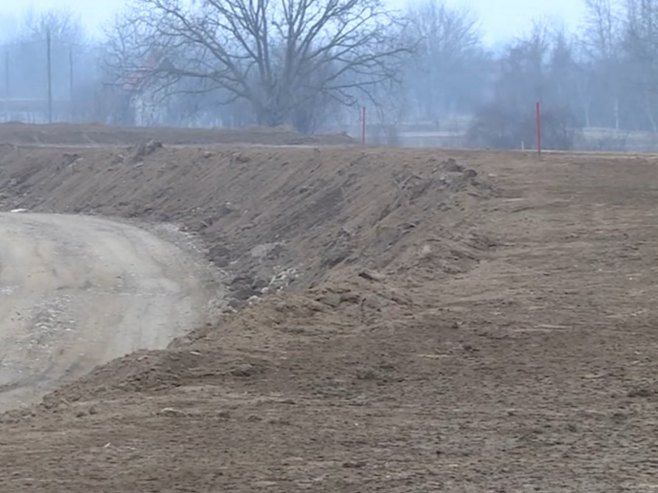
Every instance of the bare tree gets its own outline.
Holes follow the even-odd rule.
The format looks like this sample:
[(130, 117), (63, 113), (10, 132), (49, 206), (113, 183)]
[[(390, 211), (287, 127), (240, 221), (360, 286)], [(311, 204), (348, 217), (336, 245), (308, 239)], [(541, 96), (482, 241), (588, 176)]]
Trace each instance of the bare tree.
[(373, 86), (396, 77), (396, 58), (409, 51), (392, 34), (401, 21), (383, 6), (382, 0), (201, 0), (190, 2), (179, 0), (136, 0), (134, 7), (117, 26), (109, 44), (108, 63), (120, 77), (137, 79), (163, 92), (177, 87), (184, 80), (195, 80), (197, 91), (221, 91), (227, 103), (240, 100), (248, 101), (259, 124), (268, 125), (290, 124), (305, 132), (315, 125), (313, 113), (329, 100), (352, 106), (360, 98), (371, 98)]
[(69, 44), (83, 44), (85, 35), (83, 26), (79, 16), (68, 10), (50, 10), (39, 13), (29, 10), (24, 17), (21, 30), (19, 35), (21, 40), (28, 41), (41, 41), (46, 39), (48, 32), (54, 41)]
[(650, 124), (652, 130), (658, 133), (658, 115), (656, 115), (655, 108), (658, 103), (658, 0), (627, 0), (625, 7), (626, 18), (623, 47), (627, 56), (626, 63), (627, 76), (630, 80), (630, 87), (641, 99), (638, 103)]
[(554, 30), (542, 23), (537, 23), (528, 34), (514, 41), (507, 49), (499, 61), (498, 73), (494, 83), (493, 101), (483, 106), (476, 114), (468, 133), (471, 145), (504, 148), (534, 145), (534, 116), (535, 102), (540, 101), (544, 106), (544, 145), (554, 149), (568, 149), (572, 147), (579, 123), (573, 116), (572, 108), (576, 104), (578, 80), (581, 75), (574, 53), (574, 44), (562, 29)]
[(425, 0), (424, 2), (409, 9), (408, 14), (412, 36), (419, 40), (414, 59), (414, 63), (408, 72), (408, 83), (422, 118), (437, 123), (444, 114), (473, 110), (480, 102), (486, 80), (485, 74), (488, 68), (488, 60), (482, 45), (482, 39), (476, 16), (470, 10), (452, 8), (446, 4), (445, 0)]
[(584, 38), (584, 44), (590, 57), (600, 60), (606, 60), (611, 59), (618, 55), (617, 51), (619, 44), (621, 32), (619, 18), (615, 10), (616, 3), (610, 0), (586, 0), (586, 34)]
[(15, 22), (15, 33), (6, 40), (7, 44), (1, 48), (2, 58), (2, 80), (0, 92), (8, 101), (4, 106), (5, 110), (2, 118), (23, 118), (42, 121), (52, 114), (56, 120), (86, 118), (91, 117), (89, 110), (93, 105), (97, 72), (97, 59), (92, 44), (86, 40), (84, 29), (79, 17), (69, 9), (40, 11), (28, 10)]
[(522, 113), (533, 107), (536, 101), (543, 101), (547, 95), (548, 83), (548, 74), (551, 55), (551, 46), (552, 36), (548, 26), (538, 22), (527, 35), (519, 38), (509, 45), (499, 61), (498, 76), (494, 86), (495, 98), (498, 103), (506, 107), (509, 111)]
[(617, 3), (610, 0), (586, 0), (586, 20), (584, 34), (581, 39), (584, 53), (584, 63), (586, 67), (586, 76), (581, 78), (579, 92), (582, 107), (584, 110), (586, 126), (590, 126), (594, 120), (607, 125), (612, 125), (618, 130), (621, 124), (621, 112), (623, 61), (622, 39), (623, 31), (620, 17), (617, 11)]

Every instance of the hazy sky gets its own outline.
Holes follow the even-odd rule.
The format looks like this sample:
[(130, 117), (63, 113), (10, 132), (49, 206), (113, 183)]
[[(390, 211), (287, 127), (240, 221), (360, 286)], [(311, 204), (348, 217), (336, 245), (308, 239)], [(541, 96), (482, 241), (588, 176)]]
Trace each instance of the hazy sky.
[(585, 12), (585, 0), (447, 0), (450, 5), (460, 7), (467, 7), (476, 12), (480, 18), (481, 26), (487, 42), (494, 43), (508, 40), (529, 30), (534, 19), (545, 19), (561, 23), (571, 30), (576, 30), (581, 23)]
[[(584, 0), (447, 0), (450, 5), (470, 8), (479, 15), (487, 43), (496, 43), (505, 41), (528, 30), (534, 18), (541, 18), (562, 21), (567, 28), (576, 29), (583, 16)], [(100, 26), (125, 4), (127, 0), (16, 0), (12, 1), (2, 0), (0, 6), (0, 15), (15, 16), (22, 10), (32, 7), (36, 10), (52, 8), (66, 8), (78, 12), (91, 33), (99, 32)], [(404, 5), (405, 0), (389, 0), (397, 6)]]

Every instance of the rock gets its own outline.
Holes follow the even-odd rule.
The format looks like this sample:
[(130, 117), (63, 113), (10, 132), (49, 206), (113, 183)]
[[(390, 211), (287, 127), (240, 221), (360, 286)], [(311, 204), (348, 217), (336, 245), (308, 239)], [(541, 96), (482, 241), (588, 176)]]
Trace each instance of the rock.
[(220, 212), (221, 215), (226, 215), (230, 214), (239, 210), (239, 208), (233, 204), (231, 202), (227, 201), (222, 206), (219, 212)]
[(261, 260), (267, 256), (268, 256), (271, 251), (278, 246), (278, 243), (266, 243), (255, 246), (251, 249), (250, 254), (253, 257)]
[(251, 161), (251, 158), (242, 153), (237, 153), (233, 155), (233, 157), (237, 163), (246, 163)]
[(253, 280), (251, 287), (256, 290), (263, 291), (261, 290), (269, 286), (269, 282), (266, 280), (258, 277)]
[(152, 140), (137, 147), (136, 151), (133, 157), (134, 162), (139, 162), (143, 158), (152, 154), (163, 147), (162, 142)]
[(157, 414), (159, 415), (157, 416), (172, 417), (179, 418), (183, 417), (187, 417), (188, 415), (187, 413), (179, 409), (173, 408), (167, 407), (169, 408), (164, 408), (160, 410)]
[(238, 275), (230, 280), (229, 284), (231, 287), (238, 286), (251, 285), (253, 282), (253, 277), (249, 276), (242, 275)]
[(280, 271), (272, 277), (270, 281), (269, 286), (272, 290), (281, 290), (286, 288), (296, 279), (297, 275), (297, 270), (294, 268), (288, 268)]
[(372, 271), (367, 270), (359, 273), (358, 276), (369, 281), (374, 281), (379, 282), (383, 280), (383, 276), (379, 273)]
[(444, 162), (443, 165), (445, 171), (450, 172), (461, 172), (464, 170), (463, 166), (459, 165), (455, 159), (454, 158), (450, 158)]

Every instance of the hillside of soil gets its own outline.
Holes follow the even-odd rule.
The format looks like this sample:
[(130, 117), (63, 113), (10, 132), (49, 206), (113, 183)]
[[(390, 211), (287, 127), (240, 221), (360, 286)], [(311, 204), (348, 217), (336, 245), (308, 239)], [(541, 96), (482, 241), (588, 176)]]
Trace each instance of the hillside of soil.
[(0, 147), (0, 208), (124, 217), (155, 222), (170, 222), (200, 236), (208, 248), (209, 259), (226, 272), (234, 303), (290, 286), (299, 289), (314, 286), (340, 270), (358, 271), (366, 268), (399, 275), (412, 268), (427, 275), (458, 272), (469, 267), (477, 256), (471, 252), (489, 244), (465, 222), (467, 210), (492, 193), (490, 185), (473, 170), (449, 158), (437, 158), (433, 152), (408, 153), (386, 149), (364, 149), (336, 147), (310, 148), (187, 148), (160, 146), (144, 150), (144, 146), (122, 149), (31, 149)]
[(652, 156), (548, 155), (541, 161), (526, 154), (319, 147), (173, 146), (152, 144), (118, 148), (34, 148), (7, 146), (0, 149), (0, 210), (22, 209), (116, 216), (147, 222), (171, 222), (197, 236), (231, 288), (231, 299), (214, 324), (194, 328), (163, 351), (144, 351), (116, 360), (46, 397), (42, 404), (0, 416), (0, 481), (8, 492), (373, 491), (518, 491), (649, 492), (658, 487), (655, 440), (658, 412), (656, 306), (658, 188), (654, 186), (658, 160)]

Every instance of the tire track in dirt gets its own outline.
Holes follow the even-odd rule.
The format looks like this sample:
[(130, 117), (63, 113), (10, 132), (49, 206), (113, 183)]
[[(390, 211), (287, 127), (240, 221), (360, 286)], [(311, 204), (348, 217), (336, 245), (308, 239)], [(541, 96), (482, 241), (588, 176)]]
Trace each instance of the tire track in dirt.
[(216, 293), (216, 286), (203, 263), (175, 245), (133, 226), (90, 217), (35, 214), (0, 214), (0, 410), (29, 403), (59, 385), (79, 377), (97, 365), (138, 349), (164, 348), (172, 339), (205, 322), (209, 303)]

